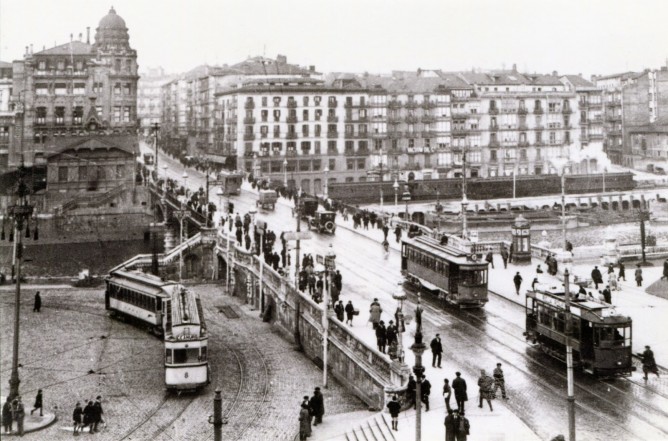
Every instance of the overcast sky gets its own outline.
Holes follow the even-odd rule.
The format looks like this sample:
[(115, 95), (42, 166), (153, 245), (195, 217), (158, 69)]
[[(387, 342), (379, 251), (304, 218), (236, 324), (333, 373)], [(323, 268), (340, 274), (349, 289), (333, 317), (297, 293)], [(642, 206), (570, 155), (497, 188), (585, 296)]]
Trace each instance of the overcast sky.
[(131, 46), (138, 51), (140, 67), (161, 65), (169, 72), (183, 72), (203, 63), (233, 64), (251, 56), (285, 54), (290, 62), (302, 65), (315, 65), (319, 71), (383, 72), (435, 68), (447, 70), (467, 70), (473, 67), (508, 68), (515, 62), (521, 71), (597, 74), (664, 66), (668, 57), (668, 0), (104, 0), (0, 0), (0, 60), (7, 61), (22, 58), (25, 45), (34, 44), (34, 51), (69, 41), (69, 34), (86, 33), (86, 26), (91, 26), (91, 42), (98, 24), (112, 5), (129, 27)]

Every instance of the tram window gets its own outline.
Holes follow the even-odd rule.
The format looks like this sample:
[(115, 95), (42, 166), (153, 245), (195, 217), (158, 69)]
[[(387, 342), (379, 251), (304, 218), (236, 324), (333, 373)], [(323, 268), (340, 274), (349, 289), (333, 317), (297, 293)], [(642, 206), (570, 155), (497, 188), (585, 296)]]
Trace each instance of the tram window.
[(565, 331), (565, 316), (563, 313), (559, 312), (555, 312), (553, 316), (553, 325), (555, 330), (562, 333)]
[(172, 349), (165, 349), (165, 363), (170, 364), (172, 363)]
[(175, 364), (186, 363), (187, 361), (187, 349), (174, 349), (173, 352), (173, 356), (174, 362)]
[(187, 362), (191, 363), (199, 361), (200, 355), (200, 348), (190, 348), (188, 349), (187, 350)]
[(201, 352), (200, 359), (198, 360), (202, 361), (206, 361), (207, 359), (207, 347), (205, 346), (203, 347), (201, 347)]
[(486, 272), (482, 270), (463, 270), (460, 274), (460, 278), (462, 286), (477, 286), (485, 284), (485, 278)]
[(630, 329), (623, 327), (598, 327), (595, 331), (595, 345), (600, 345), (601, 347), (624, 346), (630, 346)]
[(575, 340), (579, 340), (580, 338), (580, 319), (576, 317), (571, 318), (572, 322), (572, 326), (571, 324), (572, 330), (572, 336)]
[(157, 311), (161, 311), (162, 309), (162, 301), (159, 299), (154, 299), (154, 300), (156, 303), (156, 309)]
[(551, 317), (550, 312), (548, 309), (541, 305), (539, 305), (538, 310), (539, 318), (539, 322), (543, 325), (549, 327), (551, 327)]

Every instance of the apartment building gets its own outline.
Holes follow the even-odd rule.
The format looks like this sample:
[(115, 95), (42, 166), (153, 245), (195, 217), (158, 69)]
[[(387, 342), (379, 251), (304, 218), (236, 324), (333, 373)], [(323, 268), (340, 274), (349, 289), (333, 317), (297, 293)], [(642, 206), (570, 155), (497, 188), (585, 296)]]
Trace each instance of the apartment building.
[(144, 72), (140, 72), (140, 77), (137, 84), (137, 115), (141, 132), (145, 135), (150, 134), (154, 123), (160, 123), (162, 118), (162, 103), (161, 94), (162, 86), (173, 79), (174, 75), (167, 75), (162, 67), (148, 69)]
[(15, 114), (14, 106), (10, 99), (12, 94), (13, 82), (12, 77), (13, 73), (12, 64), (7, 62), (0, 61), (0, 173), (8, 171), (8, 160), (10, 140), (15, 136), (14, 130)]

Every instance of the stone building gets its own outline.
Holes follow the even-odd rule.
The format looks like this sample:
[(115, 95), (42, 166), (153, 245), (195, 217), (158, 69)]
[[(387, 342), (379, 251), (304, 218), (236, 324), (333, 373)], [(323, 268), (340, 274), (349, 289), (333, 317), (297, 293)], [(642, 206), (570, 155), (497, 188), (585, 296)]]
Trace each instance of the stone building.
[(144, 135), (150, 135), (154, 123), (161, 123), (162, 113), (162, 108), (161, 89), (163, 85), (173, 79), (173, 75), (167, 75), (161, 67), (147, 69), (145, 72), (140, 72), (140, 76), (137, 86), (137, 115), (141, 132)]
[(13, 71), (11, 63), (0, 61), (0, 173), (5, 173), (8, 169), (8, 159), (10, 140), (15, 136), (14, 132), (15, 112), (13, 103), (11, 101), (11, 97), (13, 85), (12, 75)]
[(85, 42), (81, 33), (78, 39), (70, 38), (70, 42), (37, 52), (27, 48), (24, 59), (14, 62), (12, 99), (21, 115), (17, 120), (16, 131), (22, 134), (21, 140), (9, 146), (8, 164), (11, 169), (23, 162), (27, 166), (48, 167), (46, 205), (49, 210), (83, 197), (89, 199), (99, 193), (133, 182), (135, 158), (137, 154), (137, 53), (130, 45), (128, 31), (124, 20), (112, 9), (101, 19), (95, 33), (95, 42), (91, 45), (88, 32)]

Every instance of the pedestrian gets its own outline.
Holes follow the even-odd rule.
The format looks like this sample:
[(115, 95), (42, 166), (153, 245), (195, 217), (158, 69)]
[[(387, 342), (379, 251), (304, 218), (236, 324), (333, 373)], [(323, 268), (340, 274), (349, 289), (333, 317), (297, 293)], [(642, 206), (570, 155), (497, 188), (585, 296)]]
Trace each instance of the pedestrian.
[(608, 275), (608, 284), (610, 287), (611, 291), (619, 290), (621, 289), (618, 283), (618, 281), (617, 277), (614, 272)]
[(536, 273), (539, 274), (543, 274), (543, 271), (540, 264), (538, 264), (536, 269)]
[(611, 291), (609, 285), (606, 285), (606, 287), (602, 292), (603, 298), (604, 296), (604, 301), (609, 304), (612, 304), (611, 297)]
[(620, 282), (623, 278), (624, 281), (626, 281), (625, 276), (625, 265), (620, 260), (619, 265), (618, 279)]
[(449, 412), (451, 409), (450, 404), (450, 400), (452, 393), (452, 389), (449, 383), (449, 382), (448, 378), (444, 379), (443, 391), (443, 395), (446, 407), (446, 408)]
[(491, 266), (493, 270), (494, 268), (493, 257), (493, 253), (491, 249), (489, 249), (486, 255), (485, 261), (486, 260)]
[(389, 227), (386, 223), (385, 225), (383, 225), (382, 229), (384, 237), (384, 241), (388, 241), (387, 240), (389, 232)]
[(19, 396), (13, 400), (12, 409), (12, 413), (13, 419), (17, 424), (17, 431), (19, 436), (23, 436), (24, 432), (24, 427), (25, 409), (22, 400), (21, 396)]
[(40, 291), (37, 291), (34, 297), (34, 305), (33, 312), (40, 312), (41, 306), (42, 301), (41, 300)]
[(536, 285), (539, 284), (538, 278), (534, 278), (531, 285), (532, 291), (536, 292)]
[(443, 350), (440, 335), (438, 332), (432, 341), (431, 340), (430, 346), (432, 353), (432, 367), (436, 367), (441, 368), (441, 362)]
[(513, 259), (514, 249), (514, 243), (511, 242), (509, 249), (509, 255), (508, 262), (511, 263), (512, 263)]
[(596, 265), (595, 267), (591, 273), (591, 278), (595, 285), (595, 289), (598, 289), (598, 285), (603, 283), (602, 275), (600, 271)]
[(395, 234), (397, 244), (398, 243), (400, 243), (402, 234), (402, 230), (400, 225), (397, 225), (394, 232)]
[(470, 433), (470, 424), (468, 420), (465, 416), (464, 410), (460, 411), (458, 416), (455, 420), (456, 434), (456, 441), (466, 441), (468, 436)]
[(341, 322), (345, 321), (344, 320), (345, 307), (344, 306), (343, 301), (339, 300), (336, 304), (334, 308), (334, 311), (338, 320)]
[(409, 375), (409, 379), (407, 385), (407, 397), (408, 407), (412, 406), (414, 410), (416, 407), (416, 387), (417, 385), (415, 379), (413, 375)]
[(502, 244), (501, 250), (500, 252), (502, 259), (504, 267), (506, 270), (509, 257), (509, 254), (505, 244)]
[(101, 403), (102, 397), (97, 395), (95, 403), (93, 403), (94, 415), (93, 427), (91, 428), (91, 432), (99, 432), (99, 426), (105, 422), (102, 417), (103, 413), (103, 409)]
[(77, 402), (74, 409), (73, 413), (73, 417), (74, 435), (78, 436), (79, 432), (83, 430), (83, 410), (80, 402)]
[(91, 425), (91, 429), (94, 417), (94, 413), (93, 404), (92, 400), (88, 400), (86, 405), (83, 410), (83, 425), (81, 430), (83, 431), (87, 426)]
[(43, 390), (39, 389), (36, 396), (33, 408), (30, 412), (31, 416), (35, 410), (39, 409), (40, 415), (41, 418), (43, 415), (43, 398), (42, 391)]
[(496, 367), (493, 372), (494, 383), (494, 387), (493, 394), (495, 397), (497, 389), (500, 389), (502, 393), (502, 398), (508, 400), (505, 387), (505, 380), (503, 371), (501, 367), (502, 365), (501, 363), (497, 363)]
[(483, 400), (487, 400), (491, 412), (493, 410), (491, 400), (493, 397), (493, 388), (494, 380), (486, 374), (486, 370), (481, 370), (481, 374), (478, 381), (479, 391), (479, 408), (483, 408)]
[(397, 339), (398, 329), (393, 320), (390, 320), (388, 325), (386, 329), (386, 332), (387, 344), (390, 345), (393, 343), (397, 343)]
[(374, 331), (377, 327), (382, 313), (382, 309), (376, 297), (373, 301), (370, 305), (370, 311), (369, 309), (370, 314), (369, 321), (372, 323)]
[(299, 429), (300, 441), (305, 441), (311, 434), (311, 426), (310, 421), (311, 417), (309, 413), (309, 409), (307, 404), (302, 403), (299, 415)]
[(376, 327), (375, 332), (376, 337), (377, 341), (378, 350), (383, 353), (385, 353), (386, 346), (387, 342), (386, 335), (386, 329), (383, 321), (381, 320)]
[(429, 397), (431, 389), (431, 385), (430, 382), (426, 379), (426, 375), (422, 377), (421, 388), (421, 401), (425, 404), (427, 413), (429, 410)]
[(242, 240), (243, 236), (242, 229), (237, 227), (235, 234), (238, 247), (243, 245)]
[(346, 324), (350, 324), (351, 328), (353, 325), (352, 323), (355, 310), (353, 305), (351, 301), (348, 301), (348, 303), (345, 308), (346, 316)]
[(392, 430), (398, 431), (398, 419), (399, 413), (401, 409), (401, 404), (399, 403), (396, 395), (394, 395), (391, 400), (387, 405), (387, 407), (390, 413), (392, 422)]
[(444, 421), (445, 429), (445, 441), (456, 441), (455, 415), (457, 414), (457, 411), (453, 411), (452, 409), (448, 408), (447, 410), (447, 414)]
[(520, 287), (523, 280), (522, 277), (519, 272), (516, 272), (516, 274), (513, 279), (513, 280), (515, 287), (517, 296), (518, 295), (520, 294)]
[(573, 254), (573, 244), (569, 241), (567, 239), (565, 246), (565, 251), (570, 253)]
[(642, 364), (644, 376), (644, 380), (647, 381), (648, 379), (648, 373), (655, 373), (659, 378), (659, 373), (658, 368), (656, 364), (653, 352), (649, 346), (645, 346), (645, 350), (642, 355)]
[(313, 425), (315, 426), (322, 423), (322, 418), (325, 412), (324, 405), (324, 398), (321, 392), (319, 387), (316, 387), (314, 393), (309, 402), (311, 408), (313, 412), (314, 417), (314, 421)]
[(664, 261), (663, 266), (663, 274), (661, 279), (668, 279), (668, 258)]
[(613, 273), (614, 273), (614, 265), (611, 263), (609, 263), (608, 266), (608, 274)]
[(638, 265), (637, 263), (637, 267), (635, 271), (635, 279), (638, 287), (641, 287), (642, 285), (643, 278), (642, 274), (642, 270), (639, 263)]
[(4, 433), (12, 433), (12, 423), (13, 419), (12, 410), (12, 404), (10, 401), (9, 397), (7, 397), (2, 409), (2, 424), (4, 428)]
[(468, 401), (466, 381), (462, 378), (460, 372), (456, 372), (456, 378), (452, 382), (452, 389), (454, 390), (457, 407), (460, 412), (463, 412), (465, 407), (465, 402)]

